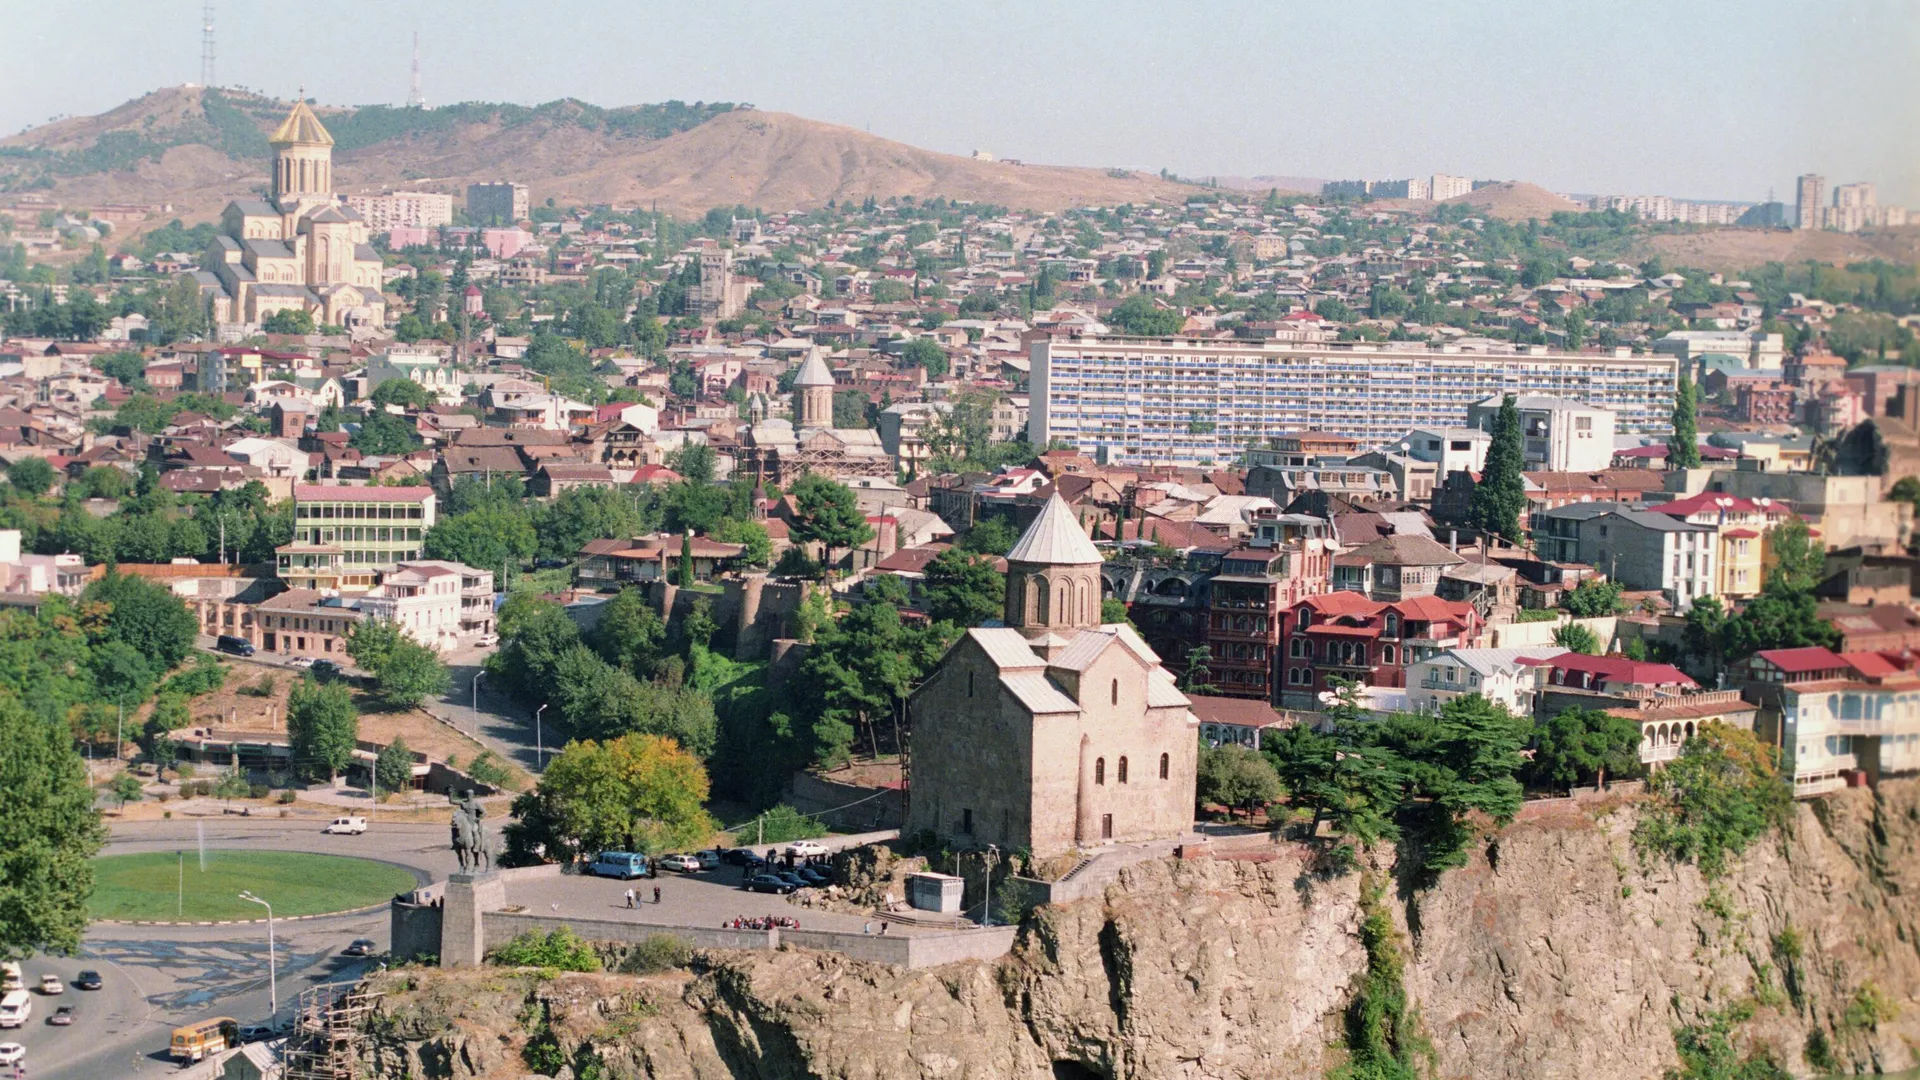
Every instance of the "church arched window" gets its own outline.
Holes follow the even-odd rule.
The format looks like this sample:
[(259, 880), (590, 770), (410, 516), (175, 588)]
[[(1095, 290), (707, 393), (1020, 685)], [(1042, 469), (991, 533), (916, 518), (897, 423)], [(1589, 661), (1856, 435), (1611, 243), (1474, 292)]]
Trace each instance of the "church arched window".
[(1126, 784), (1128, 781), (1128, 760), (1126, 756), (1122, 756), (1118, 759), (1117, 768), (1117, 780), (1119, 784)]
[(1118, 682), (1117, 678), (1111, 681), (1110, 694), (1110, 703), (1117, 706), (1119, 694)]
[(1159, 760), (1159, 778), (1163, 780), (1169, 779), (1170, 775), (1170, 755), (1166, 753), (1161, 753)]
[(1104, 785), (1105, 779), (1105, 766), (1104, 757), (1096, 759), (1095, 768), (1095, 781), (1096, 785)]

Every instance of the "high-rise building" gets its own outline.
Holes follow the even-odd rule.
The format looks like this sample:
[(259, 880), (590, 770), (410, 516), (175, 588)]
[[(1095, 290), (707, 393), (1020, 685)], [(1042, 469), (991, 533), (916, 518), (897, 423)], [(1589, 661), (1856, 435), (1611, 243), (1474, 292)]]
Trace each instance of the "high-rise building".
[(1823, 176), (1816, 174), (1803, 174), (1796, 181), (1796, 206), (1795, 227), (1799, 229), (1816, 229), (1822, 226), (1821, 212), (1825, 191), (1825, 181)]
[(510, 225), (529, 217), (531, 208), (528, 187), (523, 184), (507, 182), (470, 184), (467, 190), (467, 214), (470, 221), (483, 225)]
[(1433, 174), (1430, 183), (1430, 197), (1437, 201), (1471, 193), (1473, 189), (1473, 180), (1469, 177), (1454, 176), (1446, 174)]
[(1316, 430), (1355, 437), (1373, 445), (1388, 445), (1415, 428), (1466, 427), (1469, 407), (1497, 394), (1549, 395), (1612, 411), (1620, 433), (1667, 435), (1678, 368), (1675, 357), (1552, 353), (1541, 347), (1471, 352), (1390, 343), (1316, 344), (1085, 336), (1033, 343), (1029, 439), (1037, 446), (1058, 439), (1099, 460), (1120, 464), (1219, 465), (1239, 460), (1246, 450), (1287, 431)]
[(436, 228), (452, 224), (453, 199), (451, 195), (443, 193), (390, 191), (382, 194), (348, 195), (346, 203), (364, 218), (371, 232), (389, 232), (396, 227)]

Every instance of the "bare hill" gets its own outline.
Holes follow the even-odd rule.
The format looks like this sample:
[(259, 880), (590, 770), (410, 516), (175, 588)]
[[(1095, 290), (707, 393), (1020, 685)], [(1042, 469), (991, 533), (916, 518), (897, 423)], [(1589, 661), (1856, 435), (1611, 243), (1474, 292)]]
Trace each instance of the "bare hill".
[[(817, 207), (830, 200), (939, 196), (1049, 212), (1078, 204), (1179, 200), (1196, 189), (1148, 174), (1104, 169), (982, 161), (924, 150), (844, 127), (732, 105), (676, 102), (611, 109), (565, 100), (532, 107), (470, 103), (422, 111), (377, 107), (319, 110), (336, 138), (336, 185), (344, 191), (403, 187), (461, 193), (471, 181), (510, 178), (530, 184), (537, 198), (580, 203), (653, 204), (678, 214), (698, 214), (713, 206), (744, 204), (775, 210)], [(210, 217), (230, 198), (254, 192), (266, 183), (267, 135), (289, 104), (236, 91), (178, 87), (159, 90), (96, 116), (68, 118), (0, 140), (0, 191), (41, 190), (62, 204), (164, 203), (185, 219)]]
[(1811, 260), (1835, 265), (1878, 258), (1909, 264), (1920, 263), (1920, 227), (1907, 227), (1854, 234), (1778, 229), (1720, 228), (1687, 233), (1654, 235), (1643, 238), (1635, 246), (1634, 258), (1642, 259), (1657, 253), (1670, 265), (1736, 272), (1748, 270), (1771, 261), (1793, 263)]
[[(1554, 213), (1565, 211), (1580, 212), (1586, 208), (1570, 200), (1531, 183), (1519, 181), (1504, 181), (1490, 184), (1467, 194), (1440, 201), (1447, 204), (1469, 206), (1492, 217), (1510, 221), (1522, 221), (1535, 218), (1546, 220)], [(1430, 200), (1395, 199), (1378, 201), (1372, 205), (1384, 208), (1398, 208), (1428, 211), (1440, 204)]]

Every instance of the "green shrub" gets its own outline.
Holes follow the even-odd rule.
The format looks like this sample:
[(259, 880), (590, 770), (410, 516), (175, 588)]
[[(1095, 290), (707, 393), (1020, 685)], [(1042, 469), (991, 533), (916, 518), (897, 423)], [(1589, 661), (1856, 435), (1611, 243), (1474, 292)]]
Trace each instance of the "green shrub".
[(1515, 616), (1515, 623), (1526, 623), (1556, 621), (1561, 618), (1563, 613), (1557, 609), (1520, 609)]
[(175, 767), (178, 778), (183, 781), (191, 779), (194, 775), (195, 770), (193, 764), (188, 762), (178, 762)]
[(1707, 878), (1717, 878), (1752, 841), (1774, 829), (1787, 827), (1794, 811), (1791, 784), (1778, 770), (1778, 753), (1749, 732), (1712, 721), (1702, 727), (1671, 764), (1655, 774), (1649, 784), (1654, 796), (1634, 833), (1634, 842), (1644, 858), (1657, 853), (1677, 862), (1695, 862)]
[(292, 789), (288, 788), (280, 791), (278, 798), (278, 802), (283, 805), (295, 803), (298, 794)]
[(262, 698), (274, 696), (278, 684), (272, 673), (262, 676), (255, 684), (239, 688), (239, 693)]
[(184, 668), (167, 679), (159, 688), (161, 693), (177, 693), (190, 698), (217, 691), (223, 687), (228, 673), (228, 668), (216, 658), (209, 654), (200, 654), (193, 665)]
[(505, 763), (492, 750), (485, 750), (475, 756), (465, 769), (466, 774), (481, 783), (498, 788), (506, 786), (512, 775)]
[(633, 946), (620, 961), (618, 971), (624, 974), (646, 974), (686, 967), (691, 959), (691, 949), (677, 938), (663, 934), (654, 934), (644, 939)]
[(561, 926), (545, 935), (532, 931), (524, 932), (488, 954), (489, 962), (504, 966), (528, 966), (580, 972), (600, 971), (601, 964), (591, 945), (566, 926)]
[(1815, 1028), (1807, 1037), (1804, 1048), (1804, 1055), (1808, 1064), (1824, 1073), (1836, 1073), (1840, 1071), (1840, 1064), (1832, 1048), (1831, 1043), (1824, 1029)]
[(827, 835), (828, 829), (819, 819), (802, 813), (784, 803), (775, 806), (756, 819), (758, 823), (750, 822), (735, 832), (740, 843), (748, 845), (788, 843), (795, 840), (819, 838)]
[(1857, 988), (1842, 1014), (1841, 1026), (1844, 1031), (1855, 1032), (1875, 1029), (1882, 1023), (1892, 1020), (1898, 1013), (1897, 1005), (1872, 982), (1868, 982)]

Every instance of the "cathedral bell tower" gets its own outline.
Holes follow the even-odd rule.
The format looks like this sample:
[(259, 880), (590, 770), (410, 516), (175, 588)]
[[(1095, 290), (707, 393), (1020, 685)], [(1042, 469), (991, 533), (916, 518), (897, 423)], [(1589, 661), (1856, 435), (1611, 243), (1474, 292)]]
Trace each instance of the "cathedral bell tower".
[(1069, 633), (1099, 627), (1102, 597), (1101, 555), (1063, 499), (1056, 493), (1008, 554), (1006, 597), (1003, 622), (1033, 639), (1052, 633)]
[(305, 101), (302, 87), (302, 97), (269, 140), (273, 153), (273, 197), (282, 210), (289, 210), (298, 205), (333, 201), (331, 154), (334, 140)]

